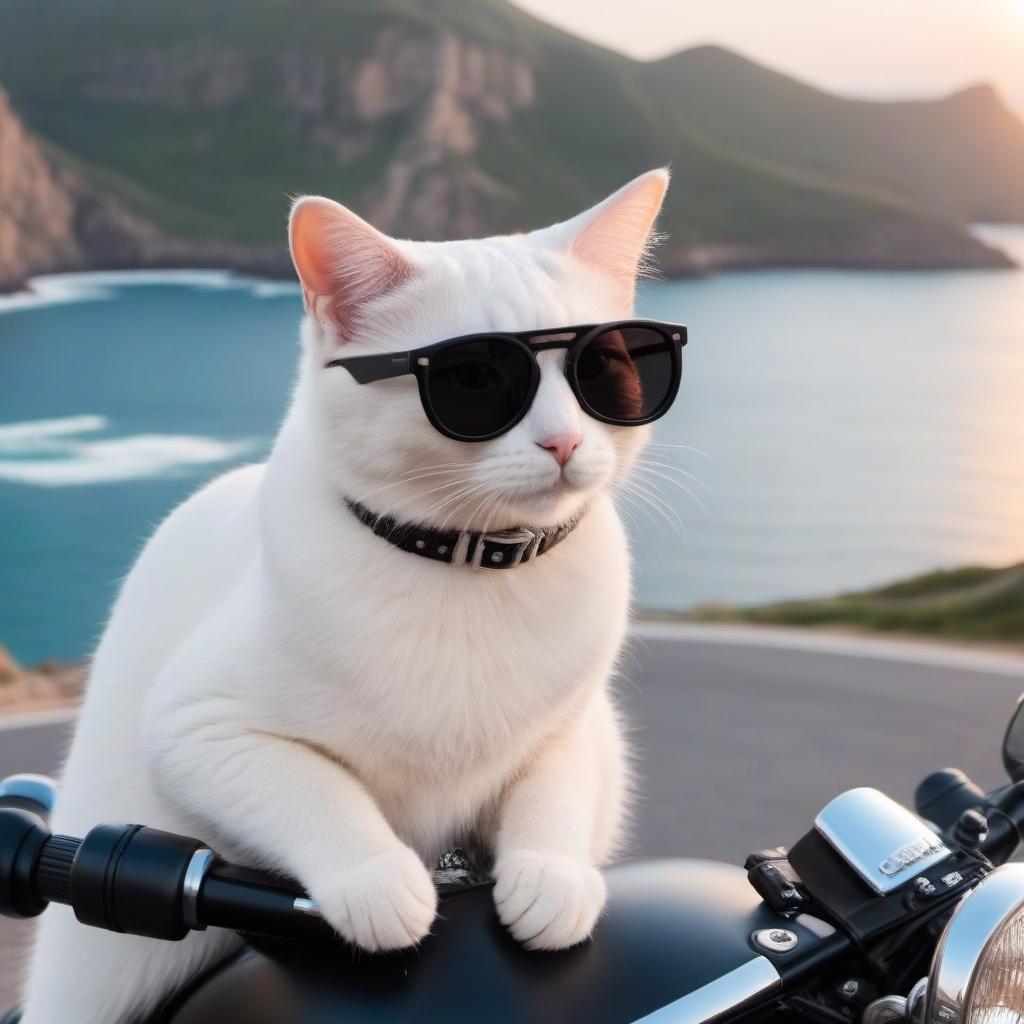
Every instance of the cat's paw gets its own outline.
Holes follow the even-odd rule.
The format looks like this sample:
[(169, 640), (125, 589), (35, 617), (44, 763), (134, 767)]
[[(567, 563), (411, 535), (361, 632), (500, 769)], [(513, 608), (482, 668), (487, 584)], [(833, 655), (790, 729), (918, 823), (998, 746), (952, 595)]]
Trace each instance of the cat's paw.
[(606, 895), (605, 879), (594, 866), (561, 855), (524, 850), (510, 852), (499, 857), (494, 870), (495, 881), (494, 898), (499, 918), (517, 940), (529, 949), (546, 950), (563, 949), (579, 944), (589, 937), (604, 906)]
[(411, 849), (403, 848), (377, 856), (345, 870), (311, 887), (311, 894), (322, 915), (342, 937), (365, 950), (373, 952), (403, 949), (417, 944), (428, 934), (437, 911), (437, 895), (431, 876), (417, 855)]

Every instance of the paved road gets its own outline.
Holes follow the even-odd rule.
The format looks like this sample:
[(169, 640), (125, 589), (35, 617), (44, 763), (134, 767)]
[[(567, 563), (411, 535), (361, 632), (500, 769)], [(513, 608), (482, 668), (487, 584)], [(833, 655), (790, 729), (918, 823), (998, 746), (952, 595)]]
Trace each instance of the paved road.
[[(873, 785), (909, 802), (916, 784), (928, 771), (948, 765), (962, 767), (986, 788), (1001, 781), (999, 746), (1005, 722), (1024, 686), (1024, 661), (972, 653), (948, 653), (925, 646), (747, 630), (653, 625), (642, 630), (624, 663), (620, 692), (634, 729), (640, 795), (634, 851), (639, 854), (676, 854), (740, 862), (756, 847), (792, 843), (809, 828), (815, 814), (832, 796), (855, 785)], [(29, 729), (0, 731), (0, 773), (56, 770), (70, 726), (51, 723)], [(16, 961), (11, 948), (23, 942), (28, 930), (0, 919), (0, 1007), (10, 996)]]

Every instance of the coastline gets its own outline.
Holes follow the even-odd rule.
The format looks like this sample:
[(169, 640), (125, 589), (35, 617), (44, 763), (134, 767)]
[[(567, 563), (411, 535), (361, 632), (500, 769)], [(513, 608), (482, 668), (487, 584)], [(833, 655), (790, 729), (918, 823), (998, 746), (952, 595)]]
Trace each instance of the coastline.
[(840, 631), (851, 636), (894, 636), (944, 644), (963, 644), (996, 650), (1024, 652), (1024, 562), (998, 567), (965, 565), (952, 569), (940, 569), (873, 588), (824, 597), (784, 600), (749, 606), (722, 604), (702, 604), (681, 616), (669, 614), (670, 620), (710, 624), (743, 624), (760, 627)]
[[(891, 245), (892, 239), (868, 236), (859, 244), (851, 244), (848, 239), (833, 247), (819, 242), (701, 243), (661, 252), (659, 280), (694, 280), (729, 273), (783, 270), (823, 270), (881, 272), (921, 272), (983, 270), (1014, 270), (1020, 266), (1014, 255), (1000, 247), (997, 241), (972, 232), (964, 236), (963, 245), (929, 244), (932, 240), (923, 239), (921, 245)], [(278, 283), (294, 281), (294, 272), (286, 246), (250, 246), (218, 241), (193, 241), (162, 238), (149, 239), (143, 251), (131, 258), (84, 260), (34, 268), (17, 276), (0, 277), (0, 296), (31, 294), (36, 280), (83, 274), (178, 273), (223, 273)]]

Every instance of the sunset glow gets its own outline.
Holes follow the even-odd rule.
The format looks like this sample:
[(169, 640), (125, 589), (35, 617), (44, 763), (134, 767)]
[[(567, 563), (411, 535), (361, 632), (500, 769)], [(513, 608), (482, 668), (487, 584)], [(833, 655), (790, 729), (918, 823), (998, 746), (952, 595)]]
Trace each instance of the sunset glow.
[(718, 43), (834, 92), (876, 98), (937, 96), (979, 82), (991, 82), (1017, 111), (1024, 116), (1024, 0), (902, 0), (897, 4), (864, 3), (860, 0), (779, 0), (769, 5), (760, 0), (720, 0), (716, 3), (679, 4), (677, 0), (619, 0), (597, 4), (585, 0), (515, 0), (533, 14), (601, 44), (641, 59), (656, 59), (683, 48), (709, 42)]

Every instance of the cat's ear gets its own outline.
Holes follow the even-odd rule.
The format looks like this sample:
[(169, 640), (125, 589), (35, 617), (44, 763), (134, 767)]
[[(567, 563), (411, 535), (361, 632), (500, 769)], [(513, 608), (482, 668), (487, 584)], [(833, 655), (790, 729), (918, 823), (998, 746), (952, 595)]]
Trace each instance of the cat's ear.
[(606, 273), (620, 287), (624, 300), (631, 304), (637, 275), (641, 272), (656, 220), (669, 184), (669, 170), (662, 168), (650, 171), (634, 179), (597, 205), (552, 229), (559, 243), (581, 261)]
[(349, 340), (363, 306), (398, 287), (413, 275), (414, 268), (392, 240), (340, 204), (322, 197), (310, 196), (298, 199), (292, 206), (289, 222), (289, 239), (292, 258), (301, 283), (304, 302), (308, 313), (341, 342)]

